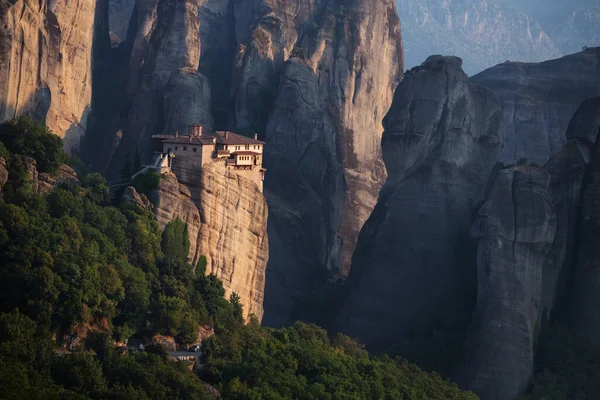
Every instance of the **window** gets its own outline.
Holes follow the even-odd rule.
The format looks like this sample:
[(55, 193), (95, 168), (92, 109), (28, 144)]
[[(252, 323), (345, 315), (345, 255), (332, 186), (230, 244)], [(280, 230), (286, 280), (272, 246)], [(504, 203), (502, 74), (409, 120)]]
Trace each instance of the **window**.
[(193, 152), (197, 152), (197, 148), (195, 146), (193, 149)]
[(167, 152), (171, 152), (173, 150), (171, 148), (167, 148)]
[(175, 151), (179, 150), (178, 149), (178, 147), (175, 147)]
[(183, 149), (183, 151), (187, 151), (187, 146), (184, 146)]
[(249, 145), (246, 145), (245, 148), (247, 150), (249, 150)]

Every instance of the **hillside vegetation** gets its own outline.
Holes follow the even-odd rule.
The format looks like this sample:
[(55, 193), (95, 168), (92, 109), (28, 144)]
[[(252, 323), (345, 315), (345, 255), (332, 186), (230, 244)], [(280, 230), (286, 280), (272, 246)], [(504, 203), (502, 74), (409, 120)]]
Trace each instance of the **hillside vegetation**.
[[(111, 203), (107, 181), (96, 173), (80, 173), (81, 184), (65, 182), (44, 197), (37, 193), (30, 179), (25, 157), (33, 157), (44, 171), (53, 174), (65, 159), (60, 142), (44, 127), (25, 118), (0, 126), (0, 155), (6, 162), (9, 178), (2, 190), (3, 198), (0, 202), (0, 398), (21, 399), (208, 399), (206, 382), (217, 388), (225, 399), (474, 399), (475, 395), (460, 391), (457, 386), (434, 374), (428, 374), (402, 359), (373, 358), (357, 343), (341, 334), (332, 338), (320, 327), (299, 322), (290, 327), (276, 330), (261, 327), (254, 317), (246, 324), (236, 293), (226, 300), (222, 283), (213, 275), (206, 275), (202, 261), (195, 269), (187, 260), (189, 242), (185, 225), (180, 221), (171, 222), (162, 233), (151, 212), (123, 203)], [(185, 364), (173, 362), (161, 346), (149, 346), (146, 352), (124, 355), (117, 351), (115, 344), (135, 334), (150, 337), (156, 333), (173, 337), (182, 345), (196, 341), (199, 324), (214, 327), (215, 335), (203, 343), (202, 367), (190, 372)], [(74, 345), (72, 354), (58, 355), (56, 348), (89, 331), (83, 342)]]

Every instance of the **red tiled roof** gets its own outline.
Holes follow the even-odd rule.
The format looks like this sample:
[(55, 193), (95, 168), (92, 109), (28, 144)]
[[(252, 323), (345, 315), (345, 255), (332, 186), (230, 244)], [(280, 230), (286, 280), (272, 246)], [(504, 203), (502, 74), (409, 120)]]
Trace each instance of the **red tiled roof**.
[(187, 143), (203, 145), (204, 144), (212, 144), (212, 139), (216, 137), (216, 143), (224, 145), (260, 145), (265, 144), (265, 142), (257, 140), (231, 132), (217, 131), (218, 132), (206, 133), (199, 137), (181, 136), (176, 137), (172, 135), (165, 135), (161, 134), (151, 136), (155, 139), (163, 139), (162, 143)]
[[(186, 145), (184, 144), (199, 145), (206, 145), (213, 144), (212, 138), (208, 138), (204, 136), (200, 137), (181, 136), (177, 137), (171, 136), (161, 142), (164, 143), (168, 143), (179, 144)], [(162, 138), (156, 138), (159, 139), (164, 139)], [(158, 136), (160, 135), (155, 135)]]
[(216, 132), (204, 134), (204, 136), (211, 137), (217, 137), (217, 144), (238, 145), (245, 145), (260, 144), (264, 144), (264, 142), (251, 138), (231, 132), (219, 131)]

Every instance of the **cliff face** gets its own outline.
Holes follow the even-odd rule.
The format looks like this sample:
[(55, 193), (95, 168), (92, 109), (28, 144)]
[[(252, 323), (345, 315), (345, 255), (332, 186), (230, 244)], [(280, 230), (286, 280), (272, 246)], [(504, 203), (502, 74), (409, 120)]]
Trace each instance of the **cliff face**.
[(31, 114), (35, 118), (45, 122), (52, 131), (65, 139), (65, 148), (69, 149), (77, 145), (86, 128), (86, 120), (91, 102), (91, 60), (96, 1), (87, 0), (65, 1), (1, 0), (0, 5), (0, 120), (6, 120), (22, 114)]
[(584, 101), (571, 120), (566, 135), (567, 143), (543, 168), (524, 164), (504, 169), (499, 174), (472, 227), (472, 234), (478, 238), (478, 288), (477, 303), (460, 365), (455, 374), (457, 381), (475, 392), (483, 399), (514, 399), (524, 391), (533, 372), (536, 341), (550, 319), (561, 319), (567, 314), (574, 332), (581, 339), (598, 347), (597, 336), (599, 323), (597, 298), (598, 282), (596, 270), (598, 226), (594, 217), (597, 180), (598, 141), (600, 125), (600, 97)]
[(509, 164), (524, 158), (542, 165), (561, 149), (566, 140), (564, 134), (571, 118), (583, 100), (600, 94), (600, 46), (558, 59), (535, 64), (509, 62), (495, 66), (473, 77), (472, 82), (489, 88), (501, 98), (504, 106), (505, 138), (501, 161)]
[(464, 71), (470, 75), (507, 60), (530, 61), (541, 61), (557, 57), (561, 54), (544, 30), (533, 18), (515, 8), (507, 6), (503, 0), (448, 0), (442, 2), (438, 0), (397, 0), (398, 13), (403, 24), (403, 34), (405, 45), (405, 61), (408, 68), (418, 65), (430, 54), (444, 54), (460, 56), (464, 61)]
[[(280, 301), (279, 293), (290, 293), (292, 297), (306, 295), (321, 281), (324, 274), (339, 275), (349, 271), (351, 257), (360, 229), (373, 207), (386, 174), (381, 158), (380, 141), (380, 122), (391, 101), (392, 91), (402, 75), (402, 47), (397, 16), (391, 1), (364, 2), (355, 0), (345, 5), (312, 3), (295, 10), (287, 6), (280, 9), (272, 8), (252, 34), (250, 43), (242, 49), (237, 100), (238, 121), (259, 120), (263, 117), (245, 104), (264, 104), (266, 93), (258, 91), (258, 99), (252, 89), (256, 82), (265, 82), (260, 87), (268, 89), (273, 79), (263, 71), (282, 69), (282, 77), (278, 86), (271, 114), (267, 114), (265, 160), (268, 171), (265, 183), (265, 193), (272, 209), (270, 227), (276, 233), (278, 244), (272, 247), (269, 272), (272, 294), (267, 293), (266, 304), (273, 318), (269, 323), (277, 325), (290, 320), (288, 304)], [(286, 62), (291, 52), (300, 56)], [(268, 67), (256, 69), (265, 63)]]
[(478, 288), (476, 305), (469, 333), (463, 352), (463, 360), (456, 374), (458, 382), (476, 393), (483, 399), (514, 399), (526, 389), (534, 367), (534, 344), (540, 329), (540, 307), (543, 295), (542, 277), (544, 261), (555, 235), (556, 223), (553, 205), (548, 194), (549, 174), (541, 168), (523, 165), (505, 169), (499, 172), (485, 203), (479, 211), (471, 230), (472, 236), (478, 240), (477, 271)]
[(577, 251), (573, 287), (573, 294), (574, 298), (571, 311), (575, 334), (580, 339), (588, 343), (595, 349), (600, 349), (600, 298), (599, 294), (600, 286), (600, 270), (598, 262), (599, 256), (597, 241), (600, 236), (599, 224), (600, 220), (599, 208), (600, 200), (600, 149), (598, 141), (600, 137), (600, 96), (586, 102), (578, 112), (571, 127), (582, 136), (594, 140), (595, 145), (590, 149), (591, 159), (590, 167), (583, 181), (582, 199), (580, 201), (580, 217), (577, 232)]
[[(359, 338), (376, 349), (384, 349), (393, 344), (408, 343), (419, 326), (437, 320), (441, 314), (451, 315), (474, 305), (475, 274), (470, 268), (475, 257), (475, 248), (469, 237), (470, 224), (485, 193), (486, 185), (498, 157), (502, 140), (500, 103), (490, 91), (471, 84), (461, 68), (461, 62), (459, 58), (430, 57), (423, 65), (410, 71), (396, 91), (393, 104), (384, 121), (383, 154), (389, 175), (374, 211), (362, 230), (346, 287), (346, 300), (337, 324), (342, 331)], [(444, 351), (445, 343), (437, 343), (441, 348), (430, 349), (433, 354)], [(414, 352), (426, 351), (411, 343)], [(437, 344), (426, 343), (429, 348)]]
[[(207, 129), (227, 129), (242, 133), (257, 132), (266, 142), (265, 164), (268, 169), (264, 192), (273, 210), (270, 228), (276, 230), (270, 265), (273, 293), (284, 292), (292, 297), (304, 295), (328, 275), (339, 276), (347, 273), (359, 230), (373, 208), (386, 175), (381, 156), (381, 120), (391, 104), (393, 90), (402, 77), (403, 66), (400, 27), (393, 0), (334, 0), (299, 0), (280, 2), (269, 0), (187, 0), (179, 2), (164, 0), (137, 0), (132, 18), (126, 6), (121, 14), (114, 12), (124, 0), (109, 0), (106, 38), (111, 32), (121, 40), (112, 53), (126, 52), (124, 104), (120, 113), (126, 117), (99, 132), (105, 151), (100, 164), (109, 166), (113, 174), (118, 171), (128, 155), (138, 150), (146, 162), (150, 159), (152, 133), (183, 131), (188, 123), (199, 122)], [(271, 297), (273, 325), (288, 321), (291, 306), (275, 295)], [(123, 22), (129, 18), (128, 37), (123, 41)], [(295, 224), (283, 223), (291, 217), (295, 218)], [(306, 192), (311, 199), (301, 204)]]
[(190, 241), (190, 259), (195, 265), (202, 255), (207, 258), (207, 273), (213, 273), (222, 280), (228, 295), (235, 291), (240, 297), (244, 308), (245, 315), (255, 314), (260, 321), (263, 315), (263, 299), (265, 283), (265, 273), (268, 256), (267, 219), (267, 206), (259, 189), (252, 181), (232, 171), (228, 172), (223, 164), (206, 165), (202, 170), (187, 170), (174, 166), (174, 172), (181, 178), (181, 184), (173, 173), (163, 174), (159, 188), (152, 197), (158, 222), (162, 228), (169, 222), (178, 218), (187, 224)]

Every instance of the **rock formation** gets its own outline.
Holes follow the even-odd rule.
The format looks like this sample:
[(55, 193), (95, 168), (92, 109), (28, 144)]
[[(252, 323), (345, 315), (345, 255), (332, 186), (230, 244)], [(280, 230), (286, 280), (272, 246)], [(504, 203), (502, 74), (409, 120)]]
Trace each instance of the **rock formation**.
[(598, 141), (600, 137), (600, 96), (586, 102), (579, 110), (570, 128), (589, 144), (594, 144), (589, 148), (588, 158), (591, 154), (591, 162), (583, 183), (582, 197), (580, 201), (579, 216), (577, 235), (577, 251), (573, 286), (572, 291), (574, 299), (571, 311), (572, 319), (576, 336), (589, 344), (596, 350), (600, 349), (600, 283), (600, 277), (598, 241), (600, 237), (600, 215), (599, 211), (600, 197), (600, 149)]
[(202, 170), (183, 171), (174, 166), (174, 171), (181, 180), (181, 184), (173, 173), (163, 174), (159, 187), (152, 197), (158, 222), (163, 229), (168, 222), (179, 219), (187, 224), (190, 241), (190, 260), (195, 266), (203, 256), (207, 258), (207, 273), (212, 273), (222, 280), (228, 295), (234, 291), (238, 294), (244, 307), (245, 315), (254, 314), (261, 320), (263, 313), (263, 301), (266, 265), (268, 257), (267, 220), (267, 205), (258, 187), (250, 180), (232, 171), (228, 171), (221, 163), (204, 166)]
[(540, 311), (547, 321), (556, 307), (562, 307), (563, 312), (567, 306), (565, 301), (569, 296), (569, 287), (578, 246), (585, 246), (585, 241), (578, 237), (577, 229), (582, 215), (580, 209), (582, 202), (581, 196), (590, 165), (592, 161), (598, 138), (598, 134), (595, 120), (598, 107), (598, 100), (589, 99), (583, 102), (573, 117), (566, 132), (567, 141), (561, 150), (543, 167), (551, 176), (548, 192), (556, 214), (557, 224), (555, 237), (543, 268), (543, 297)]
[(560, 150), (565, 142), (564, 134), (571, 118), (583, 100), (600, 95), (600, 46), (558, 59), (535, 64), (509, 62), (495, 66), (473, 77), (472, 82), (489, 88), (501, 97), (504, 106), (505, 138), (501, 161), (510, 164), (524, 158), (541, 165), (548, 161), (552, 156)]
[[(292, 292), (294, 297), (311, 291), (300, 283), (288, 285), (279, 278), (315, 283), (311, 271), (317, 271), (321, 282), (326, 275), (340, 276), (348, 272), (352, 253), (361, 227), (373, 208), (386, 175), (381, 156), (381, 120), (391, 104), (393, 90), (401, 79), (403, 70), (400, 25), (393, 0), (334, 0), (299, 0), (280, 2), (269, 0), (222, 0), (200, 1), (137, 0), (126, 39), (113, 52), (127, 52), (125, 98), (121, 113), (127, 117), (95, 133), (104, 136), (90, 143), (102, 143), (104, 153), (95, 164), (102, 168), (109, 165), (113, 175), (119, 171), (127, 155), (139, 151), (144, 162), (151, 161), (150, 135), (162, 132), (181, 131), (188, 123), (199, 122), (208, 130), (214, 127), (246, 134), (256, 132), (267, 141), (265, 163), (268, 169), (265, 193), (269, 202), (273, 201), (273, 229), (277, 229), (277, 242), (270, 257), (274, 291)], [(119, 30), (130, 11), (117, 15), (112, 11), (124, 0), (109, 0), (104, 42), (108, 44), (108, 34)], [(279, 308), (280, 299), (274, 296), (273, 325), (289, 320), (289, 307)], [(292, 114), (286, 95), (299, 80), (307, 82), (295, 96), (299, 109)], [(293, 131), (305, 124), (315, 131), (309, 142), (293, 143), (297, 136)], [(308, 211), (299, 204), (304, 189), (309, 190), (316, 209)], [(276, 224), (292, 215), (310, 216), (299, 225)], [(321, 172), (322, 164), (312, 165), (308, 160), (325, 159), (332, 168)], [(301, 179), (307, 184), (303, 187), (293, 187), (289, 183)], [(320, 114), (322, 122), (312, 119), (310, 112)], [(297, 231), (305, 241), (296, 243)], [(330, 189), (318, 177), (334, 185)], [(276, 140), (271, 148), (269, 138)], [(310, 237), (317, 230), (318, 237)]]
[(108, 26), (110, 34), (111, 43), (115, 46), (126, 40), (131, 18), (135, 8), (136, 0), (108, 0)]
[(55, 133), (65, 139), (65, 148), (70, 149), (77, 145), (86, 128), (86, 120), (91, 101), (91, 61), (96, 1), (86, 0), (64, 1), (3, 0), (0, 3), (0, 120), (3, 121), (22, 114), (30, 114), (35, 118), (44, 122)]
[(145, 162), (150, 162), (152, 157), (151, 136), (162, 131), (171, 133), (175, 130), (184, 132), (189, 124), (195, 122), (205, 125), (205, 129), (212, 129), (212, 117), (210, 113), (210, 81), (198, 72), (200, 56), (200, 46), (198, 8), (200, 0), (145, 2), (140, 8), (146, 15), (136, 17), (145, 22), (137, 28), (146, 29), (148, 23), (153, 20), (151, 33), (139, 32), (133, 46), (131, 58), (131, 68), (137, 68), (128, 79), (135, 91), (123, 131), (123, 139), (115, 156), (115, 168), (120, 165), (128, 154), (138, 150)]
[[(288, 13), (294, 10), (288, 6), (271, 10), (252, 33), (252, 39), (242, 50), (236, 106), (239, 124), (245, 121), (260, 121), (264, 117), (249, 105), (268, 103), (273, 76), (264, 76), (264, 70), (282, 70), (271, 112), (267, 115), (265, 164), (268, 170), (265, 183), (265, 194), (270, 205), (272, 219), (269, 224), (272, 241), (265, 309), (271, 317), (266, 323), (277, 325), (290, 321), (290, 309), (295, 297), (307, 296), (327, 274), (338, 276), (347, 273), (359, 231), (375, 204), (378, 192), (386, 176), (380, 149), (380, 122), (391, 103), (392, 92), (402, 75), (402, 44), (393, 2), (385, 0), (373, 2), (353, 1), (342, 7), (337, 3), (325, 5), (316, 2), (307, 8), (298, 8), (294, 20)], [(287, 293), (290, 304), (280, 299), (282, 293)], [(252, 87), (258, 83), (262, 89), (257, 92)], [(297, 21), (294, 25), (285, 21)], [(284, 62), (292, 54), (292, 59)]]
[(534, 363), (534, 345), (540, 330), (540, 308), (543, 288), (542, 281), (544, 261), (554, 238), (556, 223), (553, 206), (547, 191), (550, 178), (549, 173), (538, 167), (520, 165), (500, 171), (484, 204), (479, 211), (471, 230), (472, 236), (478, 240), (477, 273), (478, 286), (476, 307), (457, 376), (458, 382), (476, 393), (483, 399), (514, 399), (524, 391), (533, 373)]
[(127, 187), (124, 192), (122, 196), (121, 203), (142, 209), (149, 210), (153, 209), (152, 205), (150, 201), (146, 195), (138, 193), (135, 188), (131, 187)]
[(75, 183), (79, 183), (79, 182), (76, 172), (69, 166), (64, 164), (60, 166), (56, 174), (52, 175), (45, 173), (39, 173), (37, 169), (37, 163), (35, 159), (28, 157), (22, 157), (21, 161), (26, 172), (28, 180), (32, 183), (32, 187), (34, 191), (43, 196), (47, 195), (55, 188), (61, 184), (70, 182)]
[[(600, 97), (583, 101), (571, 120), (566, 135), (567, 142), (559, 152), (541, 168), (524, 163), (501, 171), (472, 228), (472, 234), (479, 238), (478, 253), (478, 297), (469, 336), (462, 355), (462, 362), (455, 374), (458, 382), (477, 393), (483, 399), (513, 399), (524, 391), (532, 374), (536, 343), (541, 331), (551, 318), (568, 314), (580, 338), (593, 343), (599, 332), (596, 296), (599, 281), (595, 272), (595, 261), (597, 257), (597, 223), (593, 216), (596, 199), (598, 149), (597, 144), (600, 133)], [(573, 305), (568, 299), (574, 297)]]
[[(383, 154), (389, 176), (382, 190), (376, 207), (361, 233), (346, 286), (345, 302), (337, 323), (339, 329), (377, 349), (384, 350), (391, 345), (407, 341), (418, 325), (432, 323), (438, 313), (470, 313), (469, 309), (474, 304), (475, 274), (470, 268), (474, 264), (475, 248), (469, 237), (470, 225), (484, 196), (487, 183), (498, 158), (502, 141), (502, 114), (499, 100), (488, 90), (470, 83), (461, 68), (461, 60), (456, 57), (431, 57), (421, 66), (410, 70), (396, 91), (393, 104), (384, 121)], [(431, 349), (433, 353), (442, 351), (447, 343), (438, 343), (442, 348)], [(429, 348), (435, 347), (434, 343), (426, 343)]]

